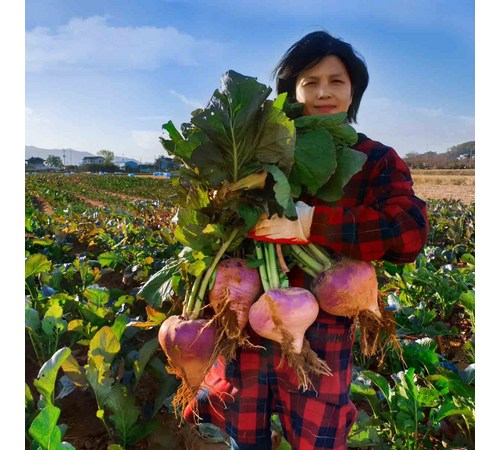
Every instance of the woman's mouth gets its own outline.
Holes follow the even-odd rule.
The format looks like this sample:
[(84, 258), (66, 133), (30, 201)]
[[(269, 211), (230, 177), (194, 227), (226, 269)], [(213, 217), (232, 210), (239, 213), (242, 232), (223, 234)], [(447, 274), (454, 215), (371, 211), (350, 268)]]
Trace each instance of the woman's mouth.
[(313, 107), (315, 108), (314, 109), (320, 113), (323, 114), (333, 114), (336, 107), (335, 105), (318, 105)]

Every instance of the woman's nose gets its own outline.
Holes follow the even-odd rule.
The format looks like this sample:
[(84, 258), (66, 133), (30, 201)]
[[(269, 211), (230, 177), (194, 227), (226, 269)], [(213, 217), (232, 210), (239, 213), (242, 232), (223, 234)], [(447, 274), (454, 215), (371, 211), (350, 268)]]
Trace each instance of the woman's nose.
[(328, 86), (324, 85), (320, 85), (318, 91), (318, 98), (321, 99), (326, 98), (330, 98), (332, 95), (330, 90)]

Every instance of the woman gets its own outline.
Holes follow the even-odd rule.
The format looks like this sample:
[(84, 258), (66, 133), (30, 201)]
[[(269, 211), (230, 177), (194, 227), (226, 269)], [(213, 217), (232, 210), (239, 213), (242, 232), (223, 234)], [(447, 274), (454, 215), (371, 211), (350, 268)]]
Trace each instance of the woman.
[[(278, 368), (281, 356), (279, 344), (258, 336), (249, 329), (250, 340), (266, 350), (243, 349), (238, 352), (237, 360), (227, 364), (218, 360), (206, 378), (207, 389), (198, 394), (199, 419), (216, 425), (229, 434), (233, 449), (271, 450), (270, 415), (278, 412), (285, 437), (294, 449), (346, 449), (348, 434), (357, 416), (356, 408), (349, 398), (352, 367), (353, 336), (350, 332), (352, 319), (321, 313), (305, 335), (312, 348), (331, 367), (333, 375), (311, 376), (316, 390), (299, 391), (295, 372), (286, 364)], [(298, 220), (275, 217), (260, 220), (252, 232), (254, 239), (276, 242), (314, 242), (349, 257), (366, 261), (385, 260), (394, 263), (412, 262), (423, 248), (428, 230), (425, 203), (414, 195), (411, 177), (407, 166), (392, 148), (358, 134), (358, 143), (351, 148), (365, 153), (367, 159), (362, 168), (345, 186), (343, 199), (330, 203), (304, 195), (297, 204)], [(278, 93), (287, 92), (290, 99), (303, 104), (303, 115), (319, 115), (346, 112), (349, 123), (355, 122), (361, 99), (368, 83), (368, 73), (365, 63), (348, 44), (321, 31), (308, 34), (289, 48), (275, 69)], [(300, 269), (294, 268), (289, 274), (290, 286), (308, 287), (310, 280)], [(189, 406), (184, 415), (186, 420), (193, 422), (193, 409)]]

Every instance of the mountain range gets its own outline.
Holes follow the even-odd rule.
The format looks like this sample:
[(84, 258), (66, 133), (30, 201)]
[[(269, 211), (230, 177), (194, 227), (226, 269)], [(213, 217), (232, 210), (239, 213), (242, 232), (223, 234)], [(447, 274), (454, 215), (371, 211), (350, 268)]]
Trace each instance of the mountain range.
[[(26, 160), (32, 157), (39, 157), (45, 159), (50, 155), (59, 156), (65, 165), (80, 165), (84, 157), (91, 156), (97, 156), (97, 155), (84, 151), (79, 151), (72, 149), (46, 149), (33, 146), (25, 146), (25, 158)], [(115, 155), (114, 162), (116, 164), (125, 161), (133, 161), (139, 163), (137, 159), (119, 156)]]

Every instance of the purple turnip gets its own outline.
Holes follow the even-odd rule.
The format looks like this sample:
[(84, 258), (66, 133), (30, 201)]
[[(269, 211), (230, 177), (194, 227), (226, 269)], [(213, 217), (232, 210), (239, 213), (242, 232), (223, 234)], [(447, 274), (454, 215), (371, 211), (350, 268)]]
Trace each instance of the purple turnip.
[(376, 317), (382, 318), (378, 304), (378, 284), (375, 271), (373, 266), (370, 262), (354, 260), (349, 258), (344, 257), (338, 262), (333, 264), (331, 268), (323, 272), (313, 280), (310, 287), (311, 291), (317, 299), (321, 309), (330, 314), (340, 316), (355, 317), (362, 311), (371, 311)]
[(387, 335), (387, 339), (398, 347), (395, 335), (395, 324), (392, 314), (384, 308), (379, 296), (377, 279), (375, 269), (371, 262), (352, 259), (340, 254), (336, 260), (332, 260), (324, 250), (312, 243), (304, 246), (290, 245), (291, 253), (296, 263), (307, 273), (313, 277), (310, 287), (311, 292), (315, 295), (321, 309), (331, 315), (348, 317), (354, 320), (353, 325), (359, 324), (360, 330), (360, 344), (362, 353), (369, 356), (374, 354), (378, 348), (383, 348), (385, 344), (381, 344), (382, 331)]
[(236, 349), (241, 346), (252, 346), (244, 329), (247, 325), (250, 306), (259, 298), (263, 291), (258, 269), (248, 267), (246, 260), (239, 258), (231, 258), (220, 261), (217, 266), (214, 282), (208, 294), (209, 302), (215, 313), (214, 318), (218, 327), (224, 332), (224, 340), (221, 344), (222, 354), (228, 362), (235, 357)]
[(172, 404), (176, 412), (178, 406), (183, 410), (196, 395), (208, 371), (216, 358), (216, 352), (217, 332), (215, 324), (205, 319), (196, 319), (192, 320), (186, 319), (181, 316), (169, 316), (162, 324), (159, 330), (158, 337), (161, 348), (168, 358), (167, 371), (181, 379), (181, 385), (173, 399)]

